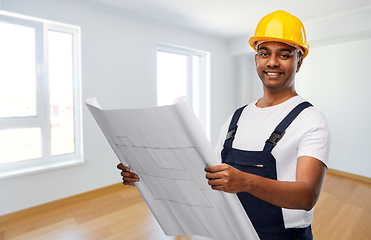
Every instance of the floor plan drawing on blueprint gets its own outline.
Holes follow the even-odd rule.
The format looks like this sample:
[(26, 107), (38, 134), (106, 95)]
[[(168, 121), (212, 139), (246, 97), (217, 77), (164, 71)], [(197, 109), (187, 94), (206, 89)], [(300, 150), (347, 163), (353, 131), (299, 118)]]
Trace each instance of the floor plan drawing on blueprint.
[(205, 134), (186, 98), (180, 98), (172, 105), (159, 107), (136, 109), (102, 110), (95, 98), (90, 98), (85, 102), (118, 158), (125, 165), (130, 167), (141, 179), (136, 186), (162, 228), (165, 234), (170, 236), (177, 235), (195, 235), (208, 237), (219, 240), (259, 239), (236, 195), (213, 190), (208, 185), (204, 170), (205, 166), (219, 164), (218, 159), (215, 155)]

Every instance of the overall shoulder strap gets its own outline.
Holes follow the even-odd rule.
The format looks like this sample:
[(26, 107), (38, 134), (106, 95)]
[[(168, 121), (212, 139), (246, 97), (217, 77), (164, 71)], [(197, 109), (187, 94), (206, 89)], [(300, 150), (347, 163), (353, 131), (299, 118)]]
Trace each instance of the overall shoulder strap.
[(237, 123), (243, 110), (247, 105), (246, 105), (242, 107), (241, 107), (235, 111), (235, 112), (232, 118), (229, 126), (227, 136), (226, 134), (226, 139), (224, 145), (225, 147), (228, 142), (230, 144), (230, 148), (232, 146), (232, 142), (236, 133), (237, 129)]
[(271, 151), (282, 137), (285, 133), (285, 131), (287, 128), (293, 121), (302, 111), (308, 107), (313, 106), (311, 103), (305, 101), (299, 104), (293, 109), (291, 111), (278, 125), (275, 129), (273, 133), (271, 135), (269, 139), (267, 139), (263, 151)]

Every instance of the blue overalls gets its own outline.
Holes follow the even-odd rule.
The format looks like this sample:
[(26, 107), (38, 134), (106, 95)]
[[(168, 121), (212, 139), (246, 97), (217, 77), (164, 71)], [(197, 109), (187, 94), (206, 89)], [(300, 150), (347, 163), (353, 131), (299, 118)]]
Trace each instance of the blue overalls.
[[(304, 109), (312, 105), (307, 102), (302, 102), (293, 109), (279, 124), (266, 142), (263, 151), (247, 151), (232, 148), (232, 143), (237, 130), (237, 122), (243, 110), (246, 106), (237, 109), (232, 118), (228, 131), (227, 137), (224, 143), (224, 147), (221, 154), (223, 163), (226, 163), (242, 171), (253, 174), (272, 179), (277, 180), (276, 161), (271, 152), (277, 143), (283, 136), (286, 129), (291, 123), (300, 113)], [(304, 239), (302, 240), (312, 239), (311, 227), (303, 228), (285, 229), (285, 227), (281, 208), (260, 199), (246, 192), (239, 192), (237, 195), (252, 223), (260, 238), (269, 240), (276, 239), (283, 239), (287, 240), (294, 239)]]

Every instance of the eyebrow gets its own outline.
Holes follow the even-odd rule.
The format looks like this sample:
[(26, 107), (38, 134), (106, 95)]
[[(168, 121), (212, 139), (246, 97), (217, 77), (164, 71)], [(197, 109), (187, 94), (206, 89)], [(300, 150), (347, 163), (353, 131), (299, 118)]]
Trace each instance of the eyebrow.
[[(281, 52), (287, 51), (288, 52), (293, 52), (293, 50), (286, 48), (279, 48), (278, 51)], [(258, 50), (265, 50), (270, 51), (268, 48), (263, 46), (264, 47), (259, 47)]]

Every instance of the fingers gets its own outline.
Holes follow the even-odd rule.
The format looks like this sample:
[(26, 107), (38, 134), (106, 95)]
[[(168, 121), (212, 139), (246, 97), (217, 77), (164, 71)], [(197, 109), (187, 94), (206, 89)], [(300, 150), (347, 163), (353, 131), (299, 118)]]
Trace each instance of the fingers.
[(211, 172), (207, 172), (206, 174), (206, 178), (209, 179), (219, 179), (223, 177), (223, 173), (221, 172), (217, 172), (213, 173)]
[(208, 166), (205, 168), (206, 174), (206, 178), (208, 179), (208, 183), (211, 187), (212, 189), (217, 190), (222, 190), (223, 181), (222, 179), (224, 166), (220, 165), (215, 165), (213, 166)]
[(130, 168), (123, 165), (121, 164), (123, 163), (119, 163), (117, 166), (118, 169), (124, 171), (130, 171)]
[(227, 181), (224, 179), (210, 179), (209, 178), (208, 183), (213, 190), (217, 190), (221, 191), (230, 192), (227, 187), (228, 181)]
[(140, 180), (138, 175), (134, 173), (128, 172), (123, 172), (125, 171), (121, 172), (122, 178), (124, 185), (134, 186), (136, 182), (138, 182)]
[(135, 186), (135, 183), (139, 181), (139, 177), (138, 179), (130, 177), (123, 177), (122, 180), (123, 180), (123, 184), (126, 185), (131, 186)]
[(211, 187), (213, 189), (231, 193), (235, 193), (240, 191), (241, 187), (241, 182), (239, 177), (240, 175), (239, 173), (240, 171), (227, 164), (219, 164), (221, 165), (209, 166), (205, 168), (206, 174), (206, 178), (208, 179), (208, 183)]
[(117, 165), (117, 167), (120, 171), (121, 169), (121, 174), (123, 182), (124, 185), (133, 186), (135, 186), (135, 182), (138, 182), (140, 179), (138, 175), (134, 173), (130, 172), (130, 168), (126, 166), (125, 166), (120, 163), (120, 164)]
[[(206, 169), (204, 169), (206, 173), (206, 178), (210, 180), (211, 179), (215, 179), (220, 178), (219, 174), (218, 174), (220, 171), (220, 167), (221, 169), (220, 165), (215, 165), (213, 166), (208, 166), (204, 168)], [(210, 182), (209, 185), (211, 185)]]
[(209, 181), (208, 179), (208, 184), (212, 187), (221, 186), (223, 184), (223, 180), (219, 179), (210, 179)]
[(214, 173), (222, 171), (228, 168), (229, 166), (228, 164), (222, 163), (223, 164), (210, 166), (205, 167), (204, 171), (205, 170), (207, 172)]
[(223, 164), (211, 166), (207, 166), (205, 169), (206, 173), (207, 171), (206, 178), (209, 179), (218, 179), (223, 177), (226, 173), (225, 169), (226, 171), (230, 166), (226, 164), (223, 163)]

